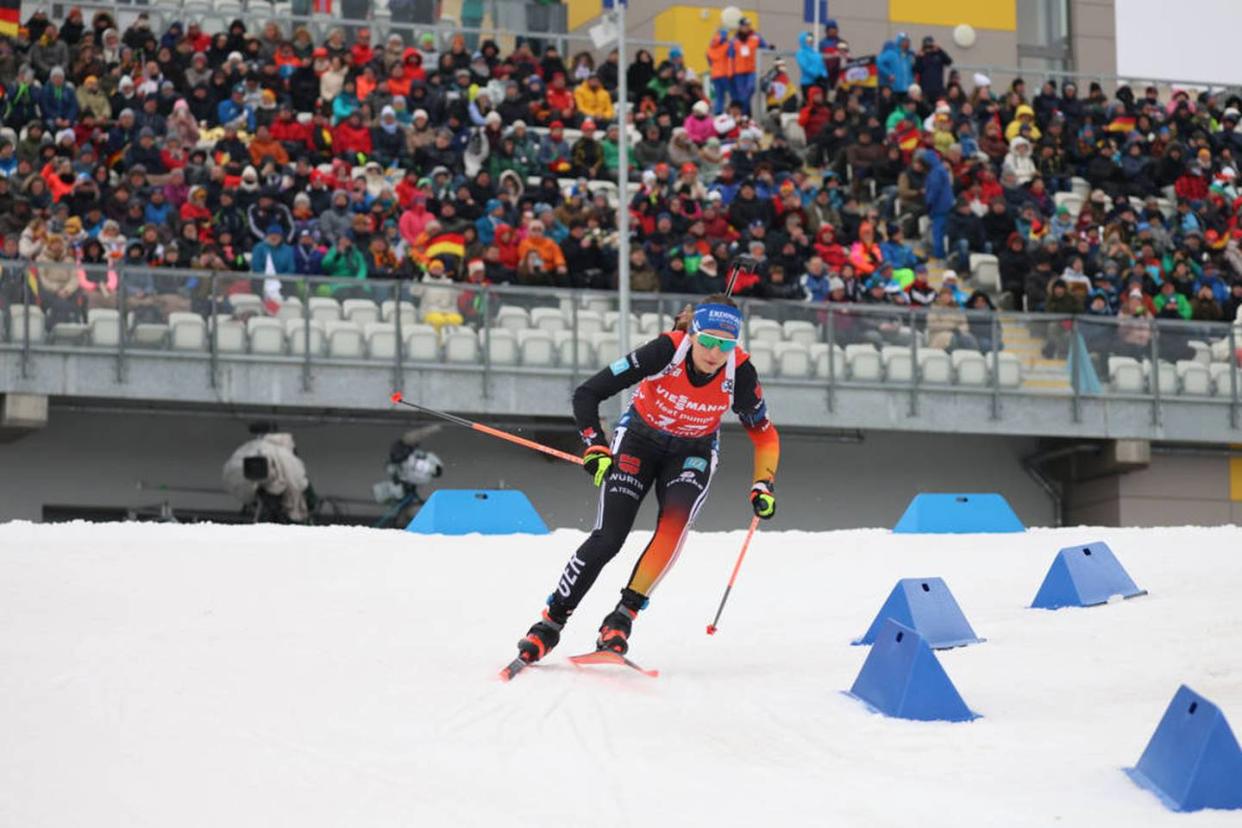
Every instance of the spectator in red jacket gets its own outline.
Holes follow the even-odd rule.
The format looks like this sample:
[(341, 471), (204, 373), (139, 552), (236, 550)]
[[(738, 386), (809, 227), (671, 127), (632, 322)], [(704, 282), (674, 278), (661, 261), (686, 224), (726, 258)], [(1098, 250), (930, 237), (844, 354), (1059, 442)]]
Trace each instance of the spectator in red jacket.
[(339, 124), (333, 131), (333, 146), (334, 154), (348, 158), (359, 153), (369, 156), (372, 151), (371, 131), (364, 125), (359, 111), (354, 111), (347, 119)]

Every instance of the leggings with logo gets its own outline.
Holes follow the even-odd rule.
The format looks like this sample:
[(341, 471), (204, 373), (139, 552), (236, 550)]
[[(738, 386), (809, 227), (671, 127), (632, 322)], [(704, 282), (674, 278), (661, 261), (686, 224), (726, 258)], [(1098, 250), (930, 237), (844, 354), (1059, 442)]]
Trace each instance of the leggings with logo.
[(578, 605), (605, 566), (621, 548), (630, 531), (644, 496), (654, 488), (659, 507), (656, 530), (635, 566), (626, 589), (622, 590), (622, 603), (636, 612), (644, 607), (646, 599), (670, 569), (706, 496), (717, 458), (715, 435), (693, 439), (679, 438), (653, 430), (633, 418), (628, 426), (619, 426), (612, 442), (613, 464), (601, 488), (597, 518), (593, 532), (572, 556), (549, 600), (552, 615), (569, 615)]

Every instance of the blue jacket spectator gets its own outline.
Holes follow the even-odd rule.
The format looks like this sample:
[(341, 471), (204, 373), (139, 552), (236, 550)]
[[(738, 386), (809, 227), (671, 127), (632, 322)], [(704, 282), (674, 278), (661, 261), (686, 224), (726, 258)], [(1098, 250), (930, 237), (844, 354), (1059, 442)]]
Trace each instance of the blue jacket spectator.
[(796, 57), (801, 73), (801, 85), (805, 87), (816, 83), (827, 76), (826, 70), (823, 58), (815, 47), (812, 34), (806, 32), (800, 36), (800, 44)]
[(239, 86), (234, 88), (231, 97), (220, 102), (217, 107), (217, 117), (220, 125), (228, 124), (242, 118), (246, 120), (246, 130), (252, 133), (255, 129), (255, 114), (252, 108), (242, 101), (245, 90)]
[(290, 274), (296, 272), (296, 260), (291, 246), (284, 243), (282, 236), (283, 230), (278, 224), (269, 227), (264, 239), (256, 244), (252, 250), (251, 271), (257, 273), (267, 273), (269, 260), (271, 264), (271, 270), (277, 274)]
[(75, 122), (78, 116), (79, 108), (74, 89), (64, 81), (64, 71), (56, 66), (48, 83), (43, 87), (40, 94), (39, 107), (43, 120), (51, 125), (58, 122)]
[[(876, 61), (879, 85), (891, 87), (895, 92), (905, 94), (913, 80), (913, 69), (914, 59), (908, 49), (909, 39), (903, 34), (899, 34), (897, 42), (886, 40)], [(905, 49), (898, 45), (905, 42)]]

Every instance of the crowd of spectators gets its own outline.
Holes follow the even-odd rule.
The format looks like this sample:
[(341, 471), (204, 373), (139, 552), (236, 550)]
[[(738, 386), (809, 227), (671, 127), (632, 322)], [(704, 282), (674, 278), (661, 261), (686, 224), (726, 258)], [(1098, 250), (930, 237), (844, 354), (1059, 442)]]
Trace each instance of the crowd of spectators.
[[(58, 25), (36, 12), (13, 38), (0, 38), (0, 259), (25, 262), (0, 272), (0, 296), (12, 304), (23, 286), (56, 322), (116, 302), (116, 265), (145, 266), (126, 282), (132, 308), (205, 309), (204, 281), (159, 276), (159, 267), (233, 272), (229, 290), (263, 290), (271, 309), (283, 299), (279, 275), (328, 275), (353, 281), (320, 288), (334, 295), (379, 295), (369, 280), (397, 279), (426, 286), (512, 284), (611, 289), (617, 273), (617, 201), (631, 213), (631, 286), (639, 292), (717, 292), (740, 254), (754, 260), (736, 286), (741, 295), (802, 301), (991, 308), (997, 300), (1020, 310), (1232, 321), (1242, 300), (1238, 170), (1240, 98), (1178, 90), (1168, 99), (1122, 85), (1111, 100), (1094, 83), (1083, 97), (1072, 81), (1029, 90), (1021, 79), (998, 91), (984, 75), (960, 77), (950, 56), (927, 36), (916, 52), (905, 34), (884, 45), (874, 62), (874, 87), (849, 76), (850, 48), (832, 20), (820, 42), (804, 34), (792, 59), (757, 60), (768, 45), (746, 20), (712, 38), (702, 76), (689, 69), (679, 48), (658, 62), (644, 48), (623, 68), (615, 51), (600, 58), (521, 41), (507, 54), (486, 38), (472, 52), (461, 35), (444, 44), (431, 34), (373, 42), (369, 28), (335, 29), (320, 43), (303, 27), (267, 22), (254, 32), (240, 18), (218, 33), (180, 22), (154, 32), (144, 14), (122, 32), (108, 13), (71, 9)], [(997, 255), (1003, 296), (970, 289), (971, 253)], [(432, 310), (450, 323), (476, 312), (468, 291), (447, 291)], [(988, 335), (953, 318), (946, 344), (975, 346)], [(622, 140), (629, 141), (632, 194), (613, 187)], [(1090, 184), (1080, 210), (1056, 203), (1077, 176)], [(629, 89), (630, 124), (619, 124), (616, 94), (622, 71)]]

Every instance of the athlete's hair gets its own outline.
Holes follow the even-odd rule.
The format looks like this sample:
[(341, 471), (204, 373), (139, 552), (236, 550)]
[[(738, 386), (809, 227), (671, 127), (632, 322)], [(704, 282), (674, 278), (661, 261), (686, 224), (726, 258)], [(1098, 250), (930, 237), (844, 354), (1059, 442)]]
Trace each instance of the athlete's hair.
[[(685, 332), (690, 330), (693, 320), (695, 305), (691, 304), (686, 304), (677, 315), (673, 330)], [(699, 304), (721, 304), (737, 308), (737, 304), (732, 297), (725, 294), (718, 293), (705, 296)]]

